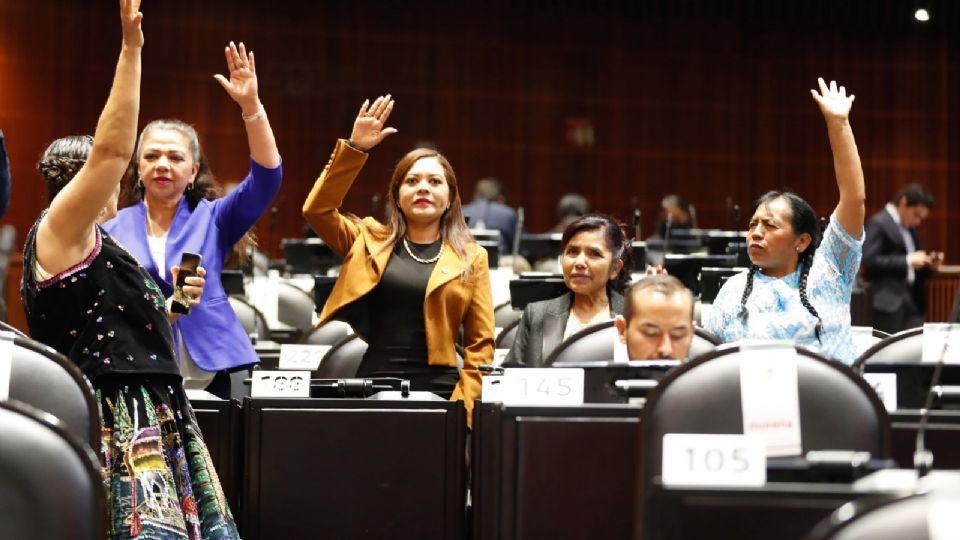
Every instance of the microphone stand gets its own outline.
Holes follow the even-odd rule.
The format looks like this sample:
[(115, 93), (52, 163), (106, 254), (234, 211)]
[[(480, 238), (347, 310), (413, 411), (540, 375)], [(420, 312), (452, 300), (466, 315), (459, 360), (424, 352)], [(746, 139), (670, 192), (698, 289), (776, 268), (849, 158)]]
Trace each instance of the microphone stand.
[(918, 479), (928, 474), (933, 464), (934, 457), (932, 452), (925, 447), (925, 435), (930, 409), (933, 405), (934, 389), (938, 386), (949, 345), (949, 332), (956, 329), (956, 325), (950, 324), (947, 328), (947, 335), (931, 378), (930, 387), (921, 412), (920, 423), (917, 430), (915, 451), (913, 457), (914, 465)]

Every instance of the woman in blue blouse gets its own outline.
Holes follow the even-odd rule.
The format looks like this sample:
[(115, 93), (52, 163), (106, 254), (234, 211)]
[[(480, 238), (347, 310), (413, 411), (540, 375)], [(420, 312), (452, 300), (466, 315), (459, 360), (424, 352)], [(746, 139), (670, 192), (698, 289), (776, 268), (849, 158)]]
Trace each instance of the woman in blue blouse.
[(222, 397), (229, 397), (229, 378), (225, 372), (258, 363), (258, 358), (243, 328), (230, 306), (220, 280), (221, 269), (236, 244), (242, 240), (270, 204), (279, 189), (282, 175), (281, 160), (270, 124), (258, 96), (258, 86), (253, 53), (231, 43), (224, 51), (230, 76), (215, 75), (217, 80), (240, 107), (250, 150), (250, 172), (240, 186), (228, 195), (220, 198), (194, 128), (179, 120), (157, 120), (147, 125), (140, 134), (135, 155), (137, 164), (133, 169), (134, 193), (142, 200), (123, 210), (103, 227), (125, 246), (148, 271), (166, 296), (172, 295), (172, 281), (166, 268), (179, 263), (183, 252), (199, 253), (207, 273), (204, 301), (173, 326), (185, 388), (205, 388)]
[(820, 92), (810, 90), (824, 116), (834, 160), (834, 167), (840, 198), (821, 241), (819, 237), (816, 215), (808, 203), (794, 193), (770, 191), (759, 199), (748, 229), (748, 250), (752, 265), (749, 271), (732, 277), (724, 284), (705, 320), (705, 328), (728, 342), (748, 338), (789, 340), (849, 364), (856, 360), (850, 325), (850, 303), (853, 285), (861, 261), (865, 207), (865, 191), (863, 173), (849, 118), (854, 95), (847, 96), (845, 88), (832, 81), (829, 86), (819, 78)]

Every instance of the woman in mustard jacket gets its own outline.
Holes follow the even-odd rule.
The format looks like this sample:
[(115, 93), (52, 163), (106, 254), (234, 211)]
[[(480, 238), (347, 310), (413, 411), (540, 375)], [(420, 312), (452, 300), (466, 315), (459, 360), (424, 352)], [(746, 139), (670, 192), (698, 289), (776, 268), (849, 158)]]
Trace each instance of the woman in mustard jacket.
[[(474, 400), (480, 396), (480, 365), (491, 363), (494, 349), (494, 322), (487, 252), (475, 243), (465, 223), (455, 175), (448, 161), (436, 151), (417, 148), (403, 157), (394, 169), (387, 196), (391, 216), (385, 224), (371, 217), (361, 219), (338, 210), (371, 149), (397, 130), (384, 127), (395, 103), (389, 95), (361, 105), (350, 139), (338, 141), (330, 160), (308, 196), (303, 209), (305, 219), (323, 240), (344, 259), (338, 280), (320, 316), (319, 325), (333, 318), (347, 321), (369, 344), (357, 375), (409, 378), (413, 390), (430, 391), (453, 400), (463, 399), (470, 419)], [(458, 371), (455, 343), (462, 325), (464, 352), (463, 367)]]

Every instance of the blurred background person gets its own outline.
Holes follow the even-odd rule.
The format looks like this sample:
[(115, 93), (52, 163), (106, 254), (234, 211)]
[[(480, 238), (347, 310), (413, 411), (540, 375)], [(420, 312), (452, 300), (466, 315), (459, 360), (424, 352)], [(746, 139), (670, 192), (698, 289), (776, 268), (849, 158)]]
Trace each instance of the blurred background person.
[(928, 216), (935, 203), (934, 197), (920, 183), (912, 183), (901, 189), (885, 207), (870, 218), (865, 225), (866, 235), (863, 250), (863, 263), (864, 277), (869, 283), (874, 327), (888, 333), (892, 333), (923, 325), (926, 310), (926, 280), (943, 260), (943, 254), (938, 252), (928, 252), (922, 249), (917, 229)]
[(512, 253), (515, 232), (517, 225), (518, 216), (517, 211), (505, 204), (506, 199), (502, 184), (497, 178), (483, 178), (477, 182), (474, 191), (473, 200), (463, 207), (464, 218), (468, 218), (468, 224), (471, 229), (488, 230), (496, 230), (500, 232), (500, 254), (503, 256)]
[(567, 193), (561, 197), (556, 206), (556, 214), (559, 221), (547, 232), (554, 233), (563, 233), (569, 224), (581, 216), (587, 214), (590, 210), (590, 205), (588, 200), (582, 195), (578, 193)]

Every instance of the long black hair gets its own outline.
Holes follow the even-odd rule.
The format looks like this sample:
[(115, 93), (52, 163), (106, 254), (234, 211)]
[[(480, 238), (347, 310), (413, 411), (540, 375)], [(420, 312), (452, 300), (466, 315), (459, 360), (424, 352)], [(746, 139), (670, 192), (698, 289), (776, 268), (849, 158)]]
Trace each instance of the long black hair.
[[(787, 191), (769, 191), (756, 201), (755, 209), (762, 205), (766, 205), (777, 199), (783, 199), (791, 209), (791, 214), (790, 222), (797, 237), (807, 232), (811, 237), (811, 241), (804, 251), (799, 254), (798, 266), (801, 270), (799, 282), (799, 292), (801, 303), (818, 321), (815, 330), (816, 339), (820, 342), (823, 325), (822, 320), (817, 311), (810, 302), (807, 293), (807, 278), (813, 262), (814, 255), (820, 243), (820, 234), (817, 217), (811, 206), (802, 198), (795, 193)], [(749, 270), (746, 283), (740, 305), (739, 317), (745, 325), (748, 315), (746, 304), (753, 288), (754, 274), (762, 269), (757, 265), (753, 264)]]

